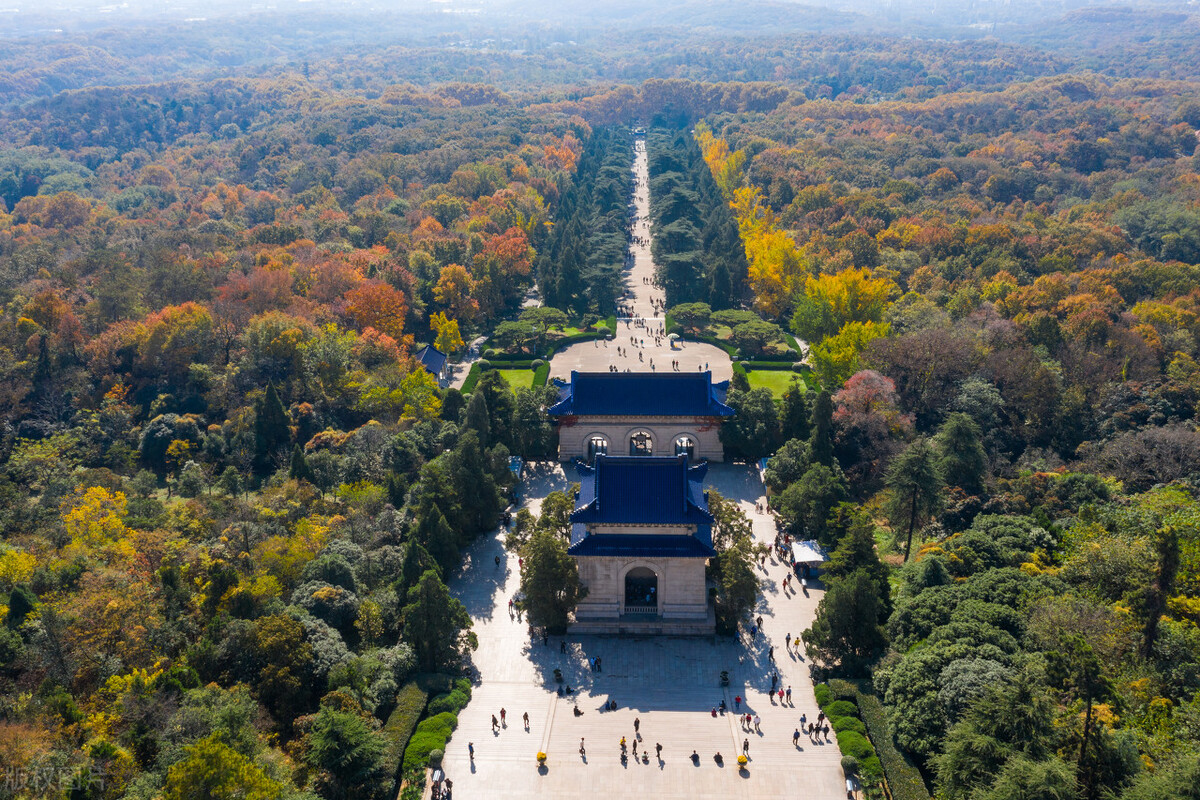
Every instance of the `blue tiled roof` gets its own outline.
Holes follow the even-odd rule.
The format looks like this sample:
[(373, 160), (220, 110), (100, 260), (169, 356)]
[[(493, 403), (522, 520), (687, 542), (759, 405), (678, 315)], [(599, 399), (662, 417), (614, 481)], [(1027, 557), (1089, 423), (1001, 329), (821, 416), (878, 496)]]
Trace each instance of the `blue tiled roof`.
[(423, 367), (436, 376), (440, 376), (442, 370), (448, 357), (435, 348), (430, 345), (426, 345), (419, 350), (414, 356)]
[(580, 466), (581, 486), (577, 507), (571, 516), (572, 522), (582, 523), (688, 525), (711, 525), (713, 521), (701, 487), (707, 468), (706, 463), (690, 468), (686, 456), (666, 457), (624, 457), (597, 455), (593, 467)]
[(570, 383), (560, 389), (560, 401), (549, 409), (550, 415), (625, 416), (732, 416), (735, 412), (722, 401), (727, 382), (713, 385), (711, 372), (655, 373), (634, 372), (626, 373), (582, 373), (572, 371)]
[(696, 537), (684, 535), (654, 534), (643, 535), (633, 534), (594, 534), (583, 538), (567, 550), (573, 556), (643, 557), (648, 558), (676, 557), (695, 558), (707, 558), (715, 556), (714, 550)]

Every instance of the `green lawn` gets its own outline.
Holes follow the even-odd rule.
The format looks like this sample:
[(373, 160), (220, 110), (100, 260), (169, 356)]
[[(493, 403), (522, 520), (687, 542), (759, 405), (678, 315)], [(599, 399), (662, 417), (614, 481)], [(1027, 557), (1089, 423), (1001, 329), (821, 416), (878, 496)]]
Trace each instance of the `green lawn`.
[(534, 370), (527, 368), (505, 369), (502, 368), (494, 370), (500, 373), (503, 378), (512, 390), (522, 387), (527, 388), (531, 388), (533, 384), (534, 374)]
[(805, 385), (800, 375), (789, 370), (748, 370), (747, 377), (751, 388), (765, 388), (771, 391), (776, 398), (781, 398), (793, 381), (798, 382), (801, 386)]

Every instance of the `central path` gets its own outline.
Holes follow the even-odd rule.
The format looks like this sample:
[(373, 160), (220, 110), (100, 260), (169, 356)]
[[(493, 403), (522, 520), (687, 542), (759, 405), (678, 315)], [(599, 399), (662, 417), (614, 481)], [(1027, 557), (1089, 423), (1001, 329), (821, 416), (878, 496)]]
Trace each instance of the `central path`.
[(655, 307), (666, 301), (663, 290), (653, 285), (655, 270), (651, 250), (650, 201), (648, 159), (645, 138), (634, 140), (633, 180), (634, 184), (634, 211), (631, 223), (629, 252), (622, 284), (625, 296), (618, 301), (616, 335), (612, 342), (585, 342), (565, 348), (552, 358), (550, 376), (567, 379), (572, 370), (603, 372), (614, 366), (620, 371), (691, 372), (710, 370), (716, 382), (732, 378), (732, 366), (726, 352), (715, 346), (697, 342), (678, 342), (672, 347), (666, 335), (664, 313)]
[[(471, 702), (463, 711), (443, 762), (458, 797), (497, 800), (604, 798), (699, 800), (800, 797), (824, 800), (846, 797), (837, 744), (812, 741), (803, 735), (795, 747), (791, 737), (802, 713), (813, 721), (817, 710), (805, 658), (786, 649), (784, 641), (810, 625), (823, 590), (783, 593), (780, 583), (788, 568), (770, 559), (762, 570), (763, 596), (753, 614), (764, 617), (763, 632), (756, 637), (552, 636), (545, 641), (522, 620), (508, 613), (507, 603), (519, 587), (518, 557), (503, 550), (501, 530), (473, 546), (449, 586), (470, 612), (480, 644), (473, 657), (476, 684)], [(757, 541), (773, 541), (771, 517), (754, 513), (763, 490), (754, 471), (745, 465), (712, 464), (705, 485), (736, 501), (751, 519)], [(534, 514), (549, 491), (567, 489), (576, 476), (565, 475), (560, 465), (543, 462), (529, 465), (521, 491)], [(635, 740), (634, 719), (640, 720), (639, 755), (649, 748), (649, 761), (620, 761), (619, 739)], [(743, 709), (761, 715), (760, 731), (743, 730), (732, 710), (736, 695), (744, 698)], [(773, 670), (779, 671), (783, 688), (792, 687), (791, 703), (767, 695)], [(578, 692), (572, 697), (558, 697), (554, 669)], [(744, 741), (749, 740), (749, 771), (741, 774), (735, 761)], [(490, 719), (506, 709), (506, 726), (493, 732)], [(722, 689), (718, 681), (722, 670), (730, 671), (731, 685)], [(538, 770), (536, 753), (548, 754), (547, 769)], [(712, 715), (723, 698), (732, 713)], [(601, 658), (601, 672), (588, 668), (590, 657)], [(610, 698), (618, 704), (618, 711), (600, 711)], [(661, 762), (654, 757), (655, 742), (663, 745)], [(475, 745), (475, 761), (468, 759), (468, 741)], [(719, 751), (724, 757), (724, 767), (713, 761)], [(521, 719), (526, 712), (531, 720), (527, 731)], [(700, 758), (696, 766), (689, 757), (694, 749)], [(578, 752), (581, 736), (585, 741), (585, 754)], [(767, 655), (774, 645), (775, 664)]]

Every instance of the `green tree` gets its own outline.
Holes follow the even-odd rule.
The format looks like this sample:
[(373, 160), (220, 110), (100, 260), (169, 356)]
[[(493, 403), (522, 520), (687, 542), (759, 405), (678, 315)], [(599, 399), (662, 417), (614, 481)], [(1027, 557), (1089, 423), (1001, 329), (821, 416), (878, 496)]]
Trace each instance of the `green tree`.
[(725, 447), (752, 460), (756, 460), (773, 452), (779, 443), (779, 424), (772, 394), (767, 389), (753, 389), (747, 392), (731, 389), (727, 398), (727, 404), (735, 410), (735, 416), (724, 423), (720, 430), (720, 438)]
[(463, 422), (464, 428), (475, 431), (479, 438), (480, 443), (485, 447), (491, 438), (491, 426), (485, 393), (481, 391), (477, 390), (472, 392), (467, 403)]
[(566, 540), (549, 530), (537, 530), (521, 550), (524, 563), (521, 574), (522, 607), (528, 612), (530, 623), (554, 633), (565, 633), (570, 614), (586, 592), (579, 579), (577, 562), (568, 554)]
[(813, 462), (829, 466), (833, 465), (833, 407), (832, 396), (828, 390), (822, 390), (818, 395), (813, 408), (811, 428), (810, 454)]
[(697, 302), (677, 305), (671, 308), (668, 313), (673, 319), (687, 331), (693, 334), (699, 334), (709, 325), (712, 313), (711, 307), (706, 303)]
[(779, 495), (776, 506), (781, 516), (788, 524), (793, 537), (803, 539), (814, 539), (827, 546), (833, 545), (829, 523), (831, 513), (846, 497), (847, 489), (845, 479), (838, 468), (831, 468), (819, 463), (813, 463), (802, 476)]
[(760, 583), (755, 571), (755, 559), (752, 540), (742, 536), (727, 549), (717, 555), (717, 569), (718, 581), (716, 603), (718, 622), (722, 629), (731, 632), (737, 624), (756, 605)]
[(971, 796), (980, 800), (1076, 800), (1077, 788), (1070, 766), (1056, 758), (1043, 761), (1032, 761), (1023, 757), (1016, 757), (1006, 764), (993, 787)]
[(909, 558), (914, 533), (918, 526), (936, 510), (941, 500), (941, 493), (944, 483), (937, 462), (937, 453), (926, 438), (920, 438), (911, 443), (906, 449), (889, 467), (885, 479), (888, 489), (885, 510), (894, 529), (905, 537), (904, 561)]
[(404, 555), (400, 564), (399, 574), (394, 583), (394, 587), (398, 596), (406, 597), (409, 590), (417, 584), (424, 573), (429, 570), (434, 570), (440, 575), (440, 567), (425, 547), (418, 541), (409, 541), (405, 546)]
[(765, 482), (774, 494), (779, 494), (803, 476), (810, 466), (809, 444), (806, 440), (793, 438), (786, 441), (769, 460), (765, 473)]
[(730, 341), (746, 355), (761, 355), (772, 343), (783, 340), (783, 333), (779, 326), (762, 320), (754, 320), (737, 325), (731, 332)]
[(1157, 566), (1154, 578), (1146, 592), (1145, 618), (1141, 651), (1143, 658), (1149, 659), (1153, 653), (1161, 618), (1166, 609), (1167, 600), (1171, 597), (1180, 565), (1180, 550), (1179, 535), (1174, 525), (1166, 525), (1155, 532), (1155, 547), (1157, 558)]
[(837, 516), (844, 516), (846, 532), (841, 536), (836, 548), (830, 555), (829, 560), (824, 566), (823, 573), (826, 577), (835, 579), (846, 578), (859, 571), (865, 572), (875, 584), (877, 596), (880, 600), (880, 623), (884, 622), (891, 611), (889, 572), (888, 567), (879, 559), (875, 544), (875, 526), (868, 514), (859, 508), (843, 502), (837, 511)]
[(426, 495), (422, 500), (416, 515), (416, 520), (411, 539), (433, 558), (443, 572), (454, 569), (458, 564), (460, 556), (456, 534), (451, 528), (441, 509), (431, 495)]
[(260, 474), (268, 472), (275, 466), (275, 456), (291, 441), (290, 420), (273, 384), (268, 384), (266, 392), (255, 405), (254, 437), (255, 445), (255, 465)]
[(983, 481), (987, 468), (987, 458), (978, 424), (966, 414), (960, 412), (948, 415), (935, 437), (939, 470), (948, 484), (959, 487), (969, 494), (979, 494), (983, 488)]
[(313, 471), (310, 467), (303, 451), (298, 443), (293, 446), (289, 474), (289, 478), (300, 481), (306, 481), (316, 486), (316, 481)]
[(810, 657), (838, 673), (856, 677), (864, 674), (870, 664), (882, 651), (887, 643), (886, 635), (879, 622), (882, 604), (877, 583), (863, 568), (843, 578), (836, 578), (830, 581), (826, 592), (819, 604), (812, 627), (804, 632), (804, 640)]
[(785, 440), (796, 439), (806, 441), (810, 438), (811, 428), (810, 423), (811, 411), (807, 389), (798, 381), (792, 381), (782, 398), (782, 408), (780, 414), (781, 437)]
[(461, 602), (451, 596), (435, 570), (427, 570), (416, 586), (409, 590), (407, 601), (401, 612), (404, 636), (413, 648), (422, 671), (433, 672), (457, 667), (464, 653), (464, 648), (476, 649), (477, 641), (471, 630), (471, 619)]
[(165, 800), (273, 800), (282, 796), (285, 787), (269, 778), (260, 767), (248, 758), (220, 741), (214, 734), (185, 748), (185, 757), (171, 766), (168, 771), (163, 796)]
[(383, 784), (390, 783), (391, 776), (385, 776), (383, 768), (384, 740), (360, 715), (323, 706), (315, 717), (308, 738), (308, 747), (305, 758), (309, 765), (325, 773), (323, 792), (327, 797), (338, 798), (381, 797)]

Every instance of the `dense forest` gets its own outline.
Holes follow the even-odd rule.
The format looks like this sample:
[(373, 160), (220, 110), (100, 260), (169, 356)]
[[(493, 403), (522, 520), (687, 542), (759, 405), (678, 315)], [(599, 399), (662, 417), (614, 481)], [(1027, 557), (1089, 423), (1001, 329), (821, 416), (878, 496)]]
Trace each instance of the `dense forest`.
[[(957, 800), (1170, 800), (1200, 797), (1200, 365), (1200, 55), (1195, 15), (1169, 9), (1081, 9), (1051, 24), (916, 39), (873, 33), (862, 19), (757, 3), (735, 13), (696, 3), (696, 20), (726, 33), (662, 25), (656, 10), (620, 26), (550, 22), (529, 29), (398, 14), (358, 33), (300, 13), (288, 24), (252, 15), (218, 36), (220, 22), (120, 27), (84, 20), (51, 37), (33, 25), (0, 45), (0, 586), (0, 761), (54, 782), (0, 782), (0, 798), (393, 798), (400, 779), (420, 773), (471, 692), (460, 676), (473, 645), (469, 616), (444, 585), (468, 545), (497, 526), (515, 484), (509, 457), (545, 458), (555, 451), (547, 387), (511, 389), (498, 371), (485, 372), (464, 392), (442, 388), (412, 357), (426, 342), (457, 358), (479, 337), (521, 359), (544, 354), (546, 327), (588, 329), (611, 315), (625, 255), (633, 125), (648, 125), (654, 253), (676, 331), (806, 376), (775, 394), (735, 370), (724, 442), (731, 456), (772, 457), (766, 478), (783, 531), (822, 542), (833, 555), (821, 608), (804, 641), (830, 691), (878, 698), (895, 756), (842, 762), (872, 787), (885, 778), (894, 797)], [(732, 576), (718, 599), (727, 608), (753, 605)], [(520, 310), (536, 291), (550, 308)]]

